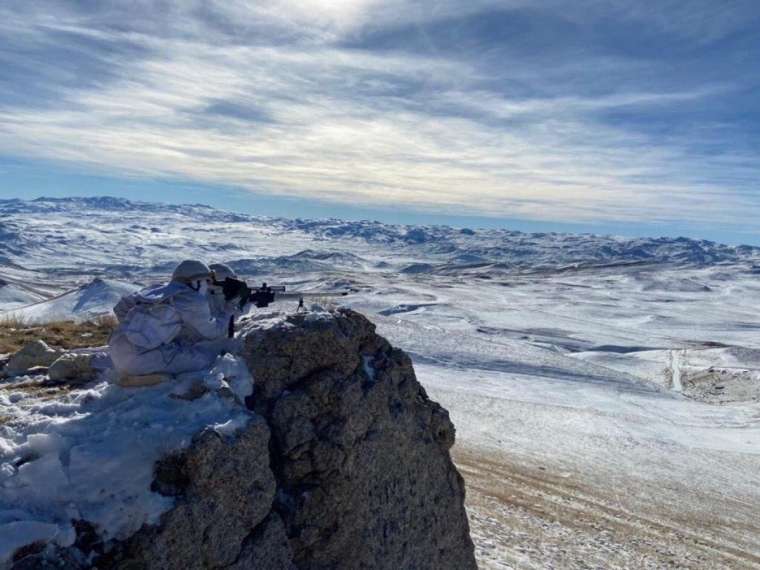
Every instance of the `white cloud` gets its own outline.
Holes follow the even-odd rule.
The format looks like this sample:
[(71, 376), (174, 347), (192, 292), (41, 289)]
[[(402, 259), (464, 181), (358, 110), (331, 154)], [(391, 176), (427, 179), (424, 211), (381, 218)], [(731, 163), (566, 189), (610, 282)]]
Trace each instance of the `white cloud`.
[[(458, 3), (412, 2), (283, 0), (258, 3), (222, 2), (215, 4), (216, 27), (200, 16), (201, 3), (168, 3), (162, 20), (138, 29), (118, 29), (119, 10), (95, 14), (22, 14), (27, 26), (16, 29), (31, 42), (51, 42), (50, 34), (64, 31), (108, 44), (137, 46), (146, 52), (141, 58), (103, 51), (111, 73), (106, 80), (58, 87), (57, 97), (43, 105), (0, 106), (0, 152), (48, 158), (131, 175), (180, 178), (239, 186), (258, 192), (332, 200), (338, 202), (416, 207), (448, 212), (559, 220), (751, 220), (759, 210), (757, 202), (711, 182), (722, 164), (696, 159), (687, 150), (688, 142), (677, 136), (665, 143), (638, 132), (604, 123), (596, 113), (633, 108), (654, 108), (696, 101), (713, 96), (726, 86), (707, 86), (679, 91), (623, 90), (598, 96), (567, 95), (547, 96), (556, 86), (546, 84), (544, 70), (522, 61), (509, 61), (503, 74), (531, 87), (535, 95), (511, 98), (489, 86), (489, 78), (473, 60), (396, 52), (371, 52), (341, 48), (338, 40), (365, 27), (452, 16)], [(736, 156), (734, 170), (757, 174), (752, 163)], [(272, 34), (249, 39), (251, 29)], [(285, 31), (291, 39), (277, 43)], [(152, 27), (170, 26), (159, 34)]]

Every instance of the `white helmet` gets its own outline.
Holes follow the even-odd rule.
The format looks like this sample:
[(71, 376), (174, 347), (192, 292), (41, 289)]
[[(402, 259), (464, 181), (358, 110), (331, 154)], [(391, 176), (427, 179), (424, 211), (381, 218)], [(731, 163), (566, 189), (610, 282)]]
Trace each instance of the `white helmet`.
[(184, 260), (176, 267), (172, 275), (172, 281), (190, 284), (195, 281), (204, 280), (210, 278), (211, 272), (210, 268), (203, 262), (196, 260)]
[(210, 269), (214, 274), (217, 281), (221, 282), (228, 278), (237, 279), (237, 275), (233, 269), (228, 265), (221, 263), (214, 263), (209, 266)]

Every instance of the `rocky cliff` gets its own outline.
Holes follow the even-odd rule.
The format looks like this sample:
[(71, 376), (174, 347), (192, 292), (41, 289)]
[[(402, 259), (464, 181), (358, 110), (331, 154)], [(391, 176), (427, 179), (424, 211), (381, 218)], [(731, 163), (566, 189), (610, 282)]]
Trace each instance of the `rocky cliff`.
[[(454, 429), (445, 410), (430, 400), (416, 379), (410, 358), (376, 334), (373, 324), (356, 312), (343, 310), (284, 316), (275, 314), (260, 316), (243, 325), (241, 355), (253, 377), (254, 389), (242, 421), (238, 415), (221, 429), (203, 429), (194, 434), (189, 444), (162, 456), (154, 465), (150, 493), (168, 502), (162, 514), (129, 535), (105, 539), (97, 523), (83, 518), (72, 521), (74, 535), (58, 544), (38, 540), (16, 550), (8, 565), (15, 569), (64, 567), (73, 568), (169, 569), (244, 568), (281, 569), (442, 569), (463, 570), (476, 568), (464, 505), (464, 485), (448, 454), (454, 440)], [(185, 393), (188, 402), (208, 398), (207, 387)]]

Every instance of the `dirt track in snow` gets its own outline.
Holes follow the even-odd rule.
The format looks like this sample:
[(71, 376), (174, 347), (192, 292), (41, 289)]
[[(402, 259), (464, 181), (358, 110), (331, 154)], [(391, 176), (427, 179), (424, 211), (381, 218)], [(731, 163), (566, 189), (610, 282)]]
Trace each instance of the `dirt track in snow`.
[[(687, 507), (681, 511), (672, 503), (659, 509), (657, 504), (651, 504), (646, 512), (630, 497), (647, 495), (648, 489), (637, 488), (612, 490), (590, 487), (573, 474), (553, 472), (548, 468), (524, 462), (505, 456), (455, 446), (454, 459), (467, 484), (467, 505), (479, 568), (484, 569), (648, 569), (671, 568), (704, 569), (760, 569), (760, 518), (737, 514), (728, 524), (723, 516), (719, 522), (691, 516)], [(711, 500), (704, 497), (685, 496), (684, 505), (693, 500)], [(715, 509), (732, 509), (723, 501), (716, 501)]]

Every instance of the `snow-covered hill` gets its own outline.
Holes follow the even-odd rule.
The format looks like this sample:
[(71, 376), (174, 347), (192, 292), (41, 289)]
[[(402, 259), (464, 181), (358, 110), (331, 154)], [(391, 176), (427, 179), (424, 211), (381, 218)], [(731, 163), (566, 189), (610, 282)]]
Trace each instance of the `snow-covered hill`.
[(0, 279), (0, 309), (11, 309), (16, 307), (20, 307), (44, 300), (45, 296), (23, 287), (17, 284), (8, 282)]
[(33, 303), (3, 313), (4, 317), (20, 321), (24, 323), (41, 323), (62, 320), (86, 320), (102, 315), (110, 314), (116, 303), (124, 296), (136, 291), (139, 287), (133, 284), (97, 278), (91, 282), (46, 300)]
[[(54, 307), (57, 315), (111, 303), (120, 290), (166, 278), (179, 260), (189, 257), (229, 263), (250, 280), (286, 283), (292, 289), (319, 291), (351, 288), (352, 295), (336, 300), (369, 315), (384, 336), (411, 355), (421, 382), (453, 415), (460, 440), (454, 451), (468, 485), (468, 505), (481, 568), (681, 567), (752, 568), (760, 559), (760, 378), (760, 249), (683, 238), (633, 239), (594, 235), (534, 234), (497, 230), (397, 226), (371, 222), (288, 220), (232, 214), (197, 205), (156, 205), (109, 198), (0, 201), (0, 296), (0, 308), (34, 312), (34, 307)], [(290, 301), (277, 305), (287, 311), (295, 308)], [(28, 294), (31, 307), (18, 308)]]
[[(388, 262), (427, 262), (426, 272), (449, 274), (493, 274), (629, 264), (673, 264), (695, 266), (743, 263), (749, 268), (760, 263), (760, 247), (728, 246), (708, 241), (683, 238), (647, 238), (631, 239), (608, 236), (536, 233), (532, 234), (494, 229), (461, 229), (439, 226), (399, 226), (367, 221), (348, 222), (337, 220), (290, 220), (258, 217), (220, 211), (201, 205), (165, 205), (112, 198), (74, 198), (68, 199), (0, 200), (0, 264), (42, 272), (53, 278), (70, 275), (75, 267), (81, 274), (132, 277), (164, 273), (178, 258), (190, 256), (215, 256), (256, 266), (256, 260), (263, 258), (264, 270), (299, 269), (298, 260), (334, 265), (337, 255), (345, 256), (347, 251)], [(351, 263), (361, 263), (361, 259), (352, 258)], [(296, 258), (288, 257), (308, 249)]]

